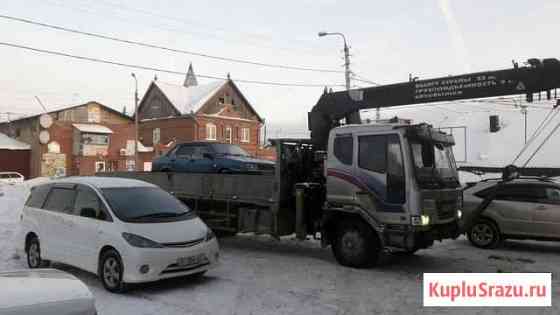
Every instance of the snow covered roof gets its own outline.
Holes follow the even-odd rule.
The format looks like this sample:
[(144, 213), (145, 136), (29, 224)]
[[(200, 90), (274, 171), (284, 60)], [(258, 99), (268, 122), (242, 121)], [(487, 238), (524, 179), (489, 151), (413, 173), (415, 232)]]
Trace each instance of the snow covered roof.
[(110, 129), (102, 125), (96, 124), (79, 124), (77, 123), (72, 125), (77, 129), (82, 132), (91, 133), (112, 134), (114, 132)]
[(154, 81), (154, 83), (165, 95), (175, 108), (183, 114), (189, 114), (198, 111), (202, 105), (203, 105), (223, 86), (228, 82), (226, 81), (217, 81), (206, 84), (186, 87), (181, 85), (172, 84), (158, 81)]
[(11, 150), (29, 150), (31, 149), (30, 145), (27, 144), (19, 141), (15, 139), (11, 138), (4, 134), (0, 133), (0, 149)]
[(145, 146), (139, 141), (138, 142), (138, 152), (152, 152), (154, 151), (153, 147), (149, 147)]

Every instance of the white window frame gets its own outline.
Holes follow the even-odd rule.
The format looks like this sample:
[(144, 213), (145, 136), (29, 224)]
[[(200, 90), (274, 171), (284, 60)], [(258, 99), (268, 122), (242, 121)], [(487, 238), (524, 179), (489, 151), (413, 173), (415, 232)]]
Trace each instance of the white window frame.
[(249, 143), (250, 141), (250, 128), (246, 127), (242, 127), (241, 130), (241, 137), (240, 142), (245, 143)]
[(161, 135), (161, 129), (159, 128), (154, 128), (152, 131), (152, 141), (154, 145), (160, 143)]
[(233, 131), (232, 127), (228, 126), (225, 128), (224, 135), (226, 144), (227, 143), (233, 143)]
[(217, 140), (217, 128), (215, 124), (211, 123), (207, 123), (206, 126), (206, 140), (213, 140), (213, 141)]
[(95, 172), (106, 172), (107, 170), (106, 166), (106, 162), (104, 161), (95, 161)]

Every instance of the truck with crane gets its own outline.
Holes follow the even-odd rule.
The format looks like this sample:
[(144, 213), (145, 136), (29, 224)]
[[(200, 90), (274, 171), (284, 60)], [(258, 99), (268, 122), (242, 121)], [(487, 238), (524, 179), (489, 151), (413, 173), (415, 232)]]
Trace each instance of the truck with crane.
[(277, 153), (274, 174), (207, 174), (164, 172), (129, 172), (103, 173), (98, 175), (135, 178), (156, 184), (173, 194), (195, 211), (213, 229), (231, 233), (243, 232), (266, 233), (277, 237), (294, 234), (302, 240), (311, 236), (319, 238), (323, 246), (331, 246), (335, 257), (343, 266), (364, 267), (374, 265), (383, 251), (412, 253), (417, 250), (430, 247), (436, 240), (452, 239), (459, 236), (462, 201), (462, 190), (453, 154), (454, 138), (427, 124), (409, 124), (396, 122), (364, 124), (356, 113), (363, 109), (523, 94), (529, 103), (536, 97), (557, 98), (556, 89), (560, 87), (560, 61), (556, 59), (530, 59), (524, 67), (515, 63), (512, 69), (481, 72), (358, 89), (323, 94), (307, 116), (311, 139), (271, 139)]

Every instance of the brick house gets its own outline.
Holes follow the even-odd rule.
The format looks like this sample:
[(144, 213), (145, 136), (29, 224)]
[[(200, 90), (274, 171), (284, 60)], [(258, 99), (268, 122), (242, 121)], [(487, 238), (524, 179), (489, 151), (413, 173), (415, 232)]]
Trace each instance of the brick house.
[(27, 144), (16, 140), (7, 136), (7, 135), (0, 133), (0, 172), (18, 172), (23, 175), (26, 179), (29, 178), (30, 156), (30, 146)]
[(263, 124), (263, 120), (231, 79), (203, 84), (198, 83), (191, 64), (183, 85), (179, 85), (161, 82), (156, 80), (152, 81), (139, 105), (138, 112), (140, 123), (140, 138), (144, 145), (154, 147), (157, 155), (176, 142), (184, 142), (201, 140), (237, 144), (254, 156), (258, 156), (260, 148), (260, 131)]
[[(134, 126), (133, 121), (130, 117), (97, 102), (89, 102), (85, 104), (69, 107), (47, 113), (52, 119), (52, 125), (46, 129), (40, 126), (40, 115), (31, 116), (8, 122), (0, 123), (0, 132), (7, 134), (19, 141), (29, 144), (31, 148), (30, 165), (30, 177), (47, 176), (80, 175), (93, 175), (96, 171), (127, 170), (134, 168)], [(151, 161), (152, 150), (139, 144), (140, 160)], [(41, 132), (48, 133), (49, 138), (47, 142), (42, 143), (38, 140)]]

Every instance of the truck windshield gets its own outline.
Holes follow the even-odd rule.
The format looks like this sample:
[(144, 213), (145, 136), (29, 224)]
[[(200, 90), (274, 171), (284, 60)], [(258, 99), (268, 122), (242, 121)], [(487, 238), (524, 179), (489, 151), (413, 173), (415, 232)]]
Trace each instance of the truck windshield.
[(113, 212), (120, 220), (127, 222), (157, 222), (166, 221), (164, 222), (183, 220), (190, 218), (190, 209), (180, 201), (168, 193), (157, 187), (120, 187), (118, 188), (103, 188), (102, 192)]
[(240, 156), (249, 156), (249, 154), (241, 148), (239, 146), (228, 144), (212, 144), (212, 147), (217, 154), (231, 155)]
[(426, 142), (420, 143), (416, 142), (412, 142), (411, 146), (415, 164), (417, 168), (454, 168), (454, 163), (452, 163), (452, 149), (448, 146), (444, 146), (440, 144), (434, 144)]
[(420, 186), (429, 187), (456, 187), (459, 185), (458, 176), (451, 146), (441, 144), (432, 142), (425, 141), (423, 142), (411, 142), (410, 145), (413, 158), (416, 169), (416, 174), (417, 180)]

